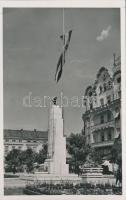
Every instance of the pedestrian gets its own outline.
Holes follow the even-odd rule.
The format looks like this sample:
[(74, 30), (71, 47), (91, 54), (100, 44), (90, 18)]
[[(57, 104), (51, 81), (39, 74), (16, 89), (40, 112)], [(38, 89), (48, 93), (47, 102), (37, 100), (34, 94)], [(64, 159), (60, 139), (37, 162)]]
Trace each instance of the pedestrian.
[(116, 173), (116, 186), (120, 185), (118, 186), (120, 187), (122, 183), (122, 175), (121, 168), (119, 166)]

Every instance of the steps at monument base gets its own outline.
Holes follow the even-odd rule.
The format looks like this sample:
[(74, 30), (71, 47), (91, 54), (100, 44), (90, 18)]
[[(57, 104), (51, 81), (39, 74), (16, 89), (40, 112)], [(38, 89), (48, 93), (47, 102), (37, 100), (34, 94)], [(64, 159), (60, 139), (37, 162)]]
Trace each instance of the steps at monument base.
[(116, 180), (115, 179), (114, 175), (103, 175), (101, 176), (81, 176), (82, 178), (82, 182), (84, 183), (99, 184), (104, 184), (102, 185), (106, 184), (115, 185)]

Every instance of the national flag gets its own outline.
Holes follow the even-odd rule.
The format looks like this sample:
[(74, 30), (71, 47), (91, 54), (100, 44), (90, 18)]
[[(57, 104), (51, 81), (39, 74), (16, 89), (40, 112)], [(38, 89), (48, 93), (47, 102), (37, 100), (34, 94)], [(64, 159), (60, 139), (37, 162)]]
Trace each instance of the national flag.
[(66, 44), (65, 42), (66, 38), (65, 40), (65, 35), (61, 35), (60, 37), (63, 41), (64, 43), (63, 54), (62, 52), (58, 61), (56, 70), (55, 77), (56, 82), (58, 82), (61, 77), (63, 69), (63, 65), (65, 64), (65, 54), (68, 48), (70, 42), (72, 31), (71, 29), (68, 33), (68, 38)]
[[(72, 30), (71, 30), (66, 34), (64, 34), (59, 37), (63, 40), (64, 47), (65, 53), (67, 51), (70, 41), (72, 33)], [(66, 37), (68, 37), (67, 39), (67, 43), (66, 41)]]
[(63, 54), (61, 54), (57, 64), (57, 70), (56, 68), (55, 79), (57, 83), (61, 77), (62, 73), (63, 63), (64, 58), (63, 60)]
[(67, 51), (70, 41), (72, 33), (72, 30), (70, 30), (68, 35), (68, 39), (65, 45), (65, 53)]

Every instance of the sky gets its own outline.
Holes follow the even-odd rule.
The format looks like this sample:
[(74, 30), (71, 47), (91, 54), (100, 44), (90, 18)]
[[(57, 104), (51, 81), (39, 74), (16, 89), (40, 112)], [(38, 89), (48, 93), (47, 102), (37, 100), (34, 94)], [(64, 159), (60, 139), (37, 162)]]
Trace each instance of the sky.
[[(82, 115), (85, 110), (81, 105), (81, 100), (86, 88), (95, 81), (97, 72), (103, 65), (111, 71), (113, 62), (113, 53), (120, 54), (120, 10), (116, 8), (66, 8), (64, 11), (64, 28), (66, 32), (72, 29), (72, 34), (69, 48), (66, 54), (66, 62), (64, 66), (61, 80), (57, 84), (54, 80), (57, 62), (61, 52), (62, 52), (62, 42), (59, 36), (63, 33), (63, 9), (59, 8), (4, 8), (3, 21), (3, 62), (4, 102), (4, 128), (17, 129), (22, 129), (34, 130), (32, 129), (44, 130), (48, 130), (48, 107), (35, 107), (31, 100), (37, 97), (43, 101), (44, 96), (60, 96), (60, 92), (63, 91), (63, 95), (68, 97), (70, 103), (72, 98), (78, 98), (80, 107), (75, 107), (69, 106), (64, 109), (64, 120), (65, 134), (68, 135), (72, 132), (77, 133), (81, 132), (83, 126)], [(25, 106), (22, 102), (30, 95), (30, 99), (31, 107)]]

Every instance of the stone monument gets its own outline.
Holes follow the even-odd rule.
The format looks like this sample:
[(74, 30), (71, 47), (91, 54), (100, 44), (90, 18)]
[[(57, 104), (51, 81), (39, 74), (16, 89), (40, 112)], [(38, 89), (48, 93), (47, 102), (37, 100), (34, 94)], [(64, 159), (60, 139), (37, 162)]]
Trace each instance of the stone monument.
[(56, 97), (53, 101), (53, 104), (50, 109), (49, 116), (49, 123), (48, 142), (48, 157), (45, 161), (45, 165), (49, 166), (48, 167), (48, 173), (50, 174), (62, 176), (70, 174), (69, 173), (69, 166), (70, 165), (66, 164), (66, 139), (63, 132), (63, 123), (62, 108), (57, 105), (56, 104)]

